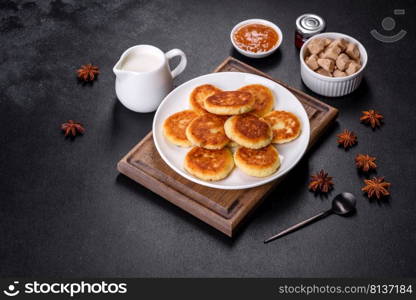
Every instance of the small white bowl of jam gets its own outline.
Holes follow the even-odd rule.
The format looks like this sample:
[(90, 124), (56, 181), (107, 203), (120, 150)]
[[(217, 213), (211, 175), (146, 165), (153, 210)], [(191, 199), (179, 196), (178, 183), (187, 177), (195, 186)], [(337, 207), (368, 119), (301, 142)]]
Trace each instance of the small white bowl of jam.
[(253, 58), (260, 58), (265, 57), (273, 53), (281, 45), (283, 38), (282, 32), (278, 26), (271, 22), (263, 19), (250, 19), (238, 23), (232, 30), (230, 36), (231, 41), (235, 49), (243, 55)]

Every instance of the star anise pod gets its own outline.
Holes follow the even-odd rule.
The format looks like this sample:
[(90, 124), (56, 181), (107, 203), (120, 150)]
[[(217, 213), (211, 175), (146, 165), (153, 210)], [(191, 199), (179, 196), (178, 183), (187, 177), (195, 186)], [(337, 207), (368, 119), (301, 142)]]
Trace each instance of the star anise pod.
[(328, 176), (328, 173), (326, 173), (322, 170), (316, 174), (311, 176), (311, 180), (309, 184), (309, 189), (315, 192), (321, 192), (326, 193), (330, 190), (332, 189), (333, 185), (332, 177)]
[(77, 74), (78, 78), (82, 80), (87, 82), (89, 81), (93, 81), (99, 73), (99, 68), (96, 66), (91, 65), (93, 64), (85, 64), (87, 65), (83, 65), (77, 70)]
[(371, 124), (369, 125), (374, 129), (375, 127), (379, 127), (381, 124), (381, 120), (384, 118), (383, 115), (374, 110), (370, 110), (366, 111), (362, 111), (363, 115), (360, 117), (360, 121), (367, 124)]
[(367, 193), (368, 198), (372, 198), (374, 196), (378, 199), (379, 199), (384, 196), (390, 195), (390, 194), (388, 190), (391, 184), (388, 182), (384, 181), (384, 177), (375, 177), (372, 179), (365, 179), (364, 182), (366, 184), (361, 190)]
[(369, 156), (368, 154), (357, 154), (355, 158), (355, 162), (357, 167), (358, 168), (365, 172), (367, 172), (372, 169), (376, 169), (377, 167), (376, 162), (375, 164), (376, 157)]
[(343, 132), (337, 135), (338, 139), (337, 142), (341, 145), (346, 149), (352, 146), (357, 143), (357, 137), (353, 132), (346, 129)]
[(85, 130), (81, 123), (73, 121), (74, 120), (68, 120), (67, 122), (62, 124), (61, 127), (65, 134), (65, 136), (67, 136), (71, 135), (75, 137), (78, 133), (81, 134), (82, 134), (86, 131)]

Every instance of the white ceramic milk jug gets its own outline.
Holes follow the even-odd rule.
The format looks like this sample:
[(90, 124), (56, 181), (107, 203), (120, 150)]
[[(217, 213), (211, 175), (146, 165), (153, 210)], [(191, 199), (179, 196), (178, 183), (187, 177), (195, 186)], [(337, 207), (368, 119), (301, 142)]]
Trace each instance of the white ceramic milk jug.
[[(173, 49), (164, 54), (159, 48), (149, 45), (137, 45), (126, 50), (115, 65), (113, 71), (116, 76), (115, 86), (117, 97), (124, 106), (133, 111), (138, 112), (150, 112), (155, 111), (165, 96), (172, 90), (173, 84), (173, 79), (185, 70), (187, 62), (184, 52), (178, 49)], [(181, 59), (177, 67), (172, 72), (167, 61), (176, 56), (180, 56)]]

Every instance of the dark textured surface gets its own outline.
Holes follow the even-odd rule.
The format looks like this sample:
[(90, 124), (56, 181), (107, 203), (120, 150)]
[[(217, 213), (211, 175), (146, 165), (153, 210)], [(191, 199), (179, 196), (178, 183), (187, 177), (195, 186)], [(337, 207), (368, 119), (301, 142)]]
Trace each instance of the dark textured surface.
[[(416, 251), (415, 118), (414, 86), (416, 65), (414, 4), (410, 1), (265, 1), (84, 1), (57, 1), (48, 2), (2, 1), (0, 5), (0, 90), (0, 276), (173, 276), (348, 276), (415, 276)], [(178, 47), (188, 55), (188, 67), (175, 83), (180, 84), (196, 76), (211, 72), (224, 58), (230, 54), (288, 83), (311, 93), (301, 82), (297, 54), (292, 38), (295, 18), (303, 12), (317, 12), (327, 19), (329, 31), (343, 32), (354, 36), (366, 46), (370, 59), (364, 81), (358, 91), (344, 98), (323, 100), (340, 109), (338, 123), (290, 174), (286, 180), (262, 205), (235, 239), (228, 238), (116, 172), (116, 162), (150, 130), (153, 114), (137, 114), (125, 109), (115, 97), (112, 67), (124, 49), (136, 44), (153, 44), (166, 51)], [(316, 197), (307, 190), (308, 175), (322, 168), (335, 177), (335, 188), (331, 197), (342, 191), (351, 191), (358, 196), (358, 213), (350, 218), (333, 216), (271, 244), (263, 246), (262, 239), (329, 206), (330, 199)], [(261, 17), (275, 22), (283, 29), (284, 41), (279, 52), (271, 57), (256, 61), (243, 58), (231, 49), (228, 32), (237, 22), (252, 17)], [(377, 173), (392, 182), (392, 196), (383, 202), (369, 201), (360, 193), (363, 178), (354, 167), (353, 159), (356, 153), (367, 153), (377, 156), (379, 164)], [(397, 22), (396, 33), (401, 27), (409, 32), (403, 40), (392, 44), (384, 44), (373, 39), (368, 32), (373, 28), (381, 29), (381, 19), (393, 15), (393, 8), (406, 8), (406, 16), (394, 16)], [(77, 82), (73, 70), (89, 61), (101, 67), (101, 74), (95, 84), (83, 86)], [(374, 132), (358, 122), (360, 110), (375, 108), (385, 114), (385, 126)], [(64, 138), (58, 126), (68, 118), (85, 123), (86, 134), (72, 141)], [(359, 144), (348, 152), (336, 147), (335, 134), (343, 128), (349, 128), (359, 135)]]

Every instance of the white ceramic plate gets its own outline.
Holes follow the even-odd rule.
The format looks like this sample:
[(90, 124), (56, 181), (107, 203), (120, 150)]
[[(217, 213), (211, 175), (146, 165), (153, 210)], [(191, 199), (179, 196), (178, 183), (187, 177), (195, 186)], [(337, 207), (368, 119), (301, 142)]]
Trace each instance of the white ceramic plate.
[[(179, 86), (166, 96), (160, 105), (155, 115), (153, 123), (153, 136), (156, 147), (163, 160), (175, 171), (189, 180), (202, 185), (214, 188), (230, 190), (235, 189), (244, 189), (259, 186), (274, 180), (282, 176), (295, 166), (305, 152), (309, 142), (310, 132), (309, 120), (306, 111), (296, 97), (284, 87), (273, 81), (257, 75), (237, 72), (220, 72), (201, 76), (193, 79)], [(275, 97), (275, 110), (285, 110), (296, 114), (300, 119), (302, 123), (302, 131), (299, 137), (295, 140), (289, 143), (276, 146), (279, 152), (281, 161), (281, 165), (277, 172), (267, 177), (262, 178), (254, 177), (245, 174), (236, 167), (227, 178), (220, 181), (212, 181), (210, 182), (201, 180), (188, 173), (184, 170), (183, 165), (184, 157), (191, 148), (181, 148), (170, 143), (163, 135), (163, 122), (171, 115), (175, 113), (189, 108), (189, 96), (193, 89), (201, 84), (212, 84), (223, 90), (235, 90), (245, 85), (252, 84), (261, 84), (266, 86), (271, 89)]]

